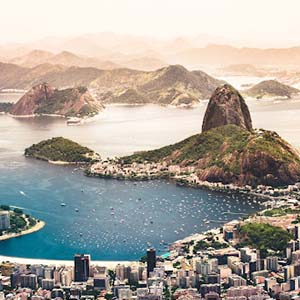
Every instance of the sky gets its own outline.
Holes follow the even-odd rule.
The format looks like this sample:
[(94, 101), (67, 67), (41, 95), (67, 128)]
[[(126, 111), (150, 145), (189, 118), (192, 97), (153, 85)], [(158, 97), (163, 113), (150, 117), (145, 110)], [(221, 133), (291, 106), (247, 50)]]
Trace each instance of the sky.
[(300, 0), (3, 0), (0, 0), (0, 43), (15, 42), (26, 42), (44, 38), (48, 36), (62, 37), (75, 36), (87, 33), (104, 32), (112, 32), (126, 34), (151, 36), (161, 38), (169, 38), (179, 36), (190, 36), (207, 35), (215, 37), (220, 37), (220, 41), (226, 41), (234, 45), (269, 47), (284, 47), (300, 45)]

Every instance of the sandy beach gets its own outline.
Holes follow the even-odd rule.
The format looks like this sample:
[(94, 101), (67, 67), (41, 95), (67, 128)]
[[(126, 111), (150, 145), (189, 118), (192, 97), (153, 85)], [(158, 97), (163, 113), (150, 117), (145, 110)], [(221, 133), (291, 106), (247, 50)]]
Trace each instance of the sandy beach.
[[(26, 258), (16, 257), (4, 256), (0, 255), (0, 262), (9, 262), (19, 264), (39, 264), (51, 266), (73, 266), (75, 261), (71, 260), (60, 260), (42, 259), (38, 259)], [(140, 262), (134, 261), (95, 261), (91, 260), (91, 265), (104, 266), (108, 268), (114, 268), (119, 264), (130, 265), (137, 264)]]
[(11, 233), (0, 236), (0, 241), (6, 240), (9, 239), (14, 238), (25, 235), (33, 233), (40, 230), (45, 226), (45, 222), (41, 221), (40, 221), (35, 224), (37, 225), (35, 225), (29, 229), (23, 231), (19, 233)]

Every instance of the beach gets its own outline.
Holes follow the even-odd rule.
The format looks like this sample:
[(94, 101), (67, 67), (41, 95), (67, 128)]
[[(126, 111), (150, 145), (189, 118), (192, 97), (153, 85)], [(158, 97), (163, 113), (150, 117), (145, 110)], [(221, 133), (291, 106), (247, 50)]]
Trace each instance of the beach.
[(44, 227), (46, 223), (42, 221), (39, 221), (32, 227), (26, 230), (22, 231), (19, 233), (11, 233), (5, 234), (1, 236), (0, 237), (0, 241), (6, 240), (9, 239), (18, 237), (29, 234), (33, 233), (40, 230)]
[[(4, 256), (0, 255), (0, 262), (9, 262), (17, 264), (32, 264), (30, 265), (38, 264), (52, 266), (73, 266), (75, 261), (71, 260), (62, 260), (40, 259), (26, 258), (18, 257)], [(102, 261), (97, 260), (93, 261), (92, 259), (91, 264), (93, 265), (104, 266), (110, 269), (115, 267), (119, 264), (128, 265), (137, 264), (140, 262), (136, 261)]]

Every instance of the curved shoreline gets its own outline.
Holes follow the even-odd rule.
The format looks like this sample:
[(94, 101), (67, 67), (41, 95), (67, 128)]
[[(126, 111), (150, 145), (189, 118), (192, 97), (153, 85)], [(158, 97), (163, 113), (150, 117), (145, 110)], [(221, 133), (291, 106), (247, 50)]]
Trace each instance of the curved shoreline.
[(32, 227), (26, 230), (22, 231), (18, 233), (10, 233), (0, 236), (0, 241), (8, 240), (9, 239), (18, 237), (29, 234), (36, 232), (42, 229), (46, 224), (44, 221), (39, 221)]
[[(66, 266), (73, 266), (75, 261), (71, 260), (60, 260), (48, 259), (30, 258), (16, 257), (6, 256), (0, 255), (0, 262), (9, 262), (19, 264), (39, 264), (46, 265), (61, 266), (65, 265)], [(96, 265), (105, 266), (109, 268), (113, 268), (119, 264), (123, 264), (127, 265), (140, 263), (137, 261), (110, 261), (92, 260), (92, 265)]]

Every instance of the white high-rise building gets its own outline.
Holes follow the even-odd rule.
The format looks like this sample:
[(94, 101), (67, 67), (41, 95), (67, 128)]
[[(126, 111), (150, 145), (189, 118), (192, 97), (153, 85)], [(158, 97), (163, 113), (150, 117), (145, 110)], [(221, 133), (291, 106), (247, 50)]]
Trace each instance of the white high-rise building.
[(0, 211), (0, 230), (5, 230), (9, 228), (10, 226), (10, 212), (8, 211)]

